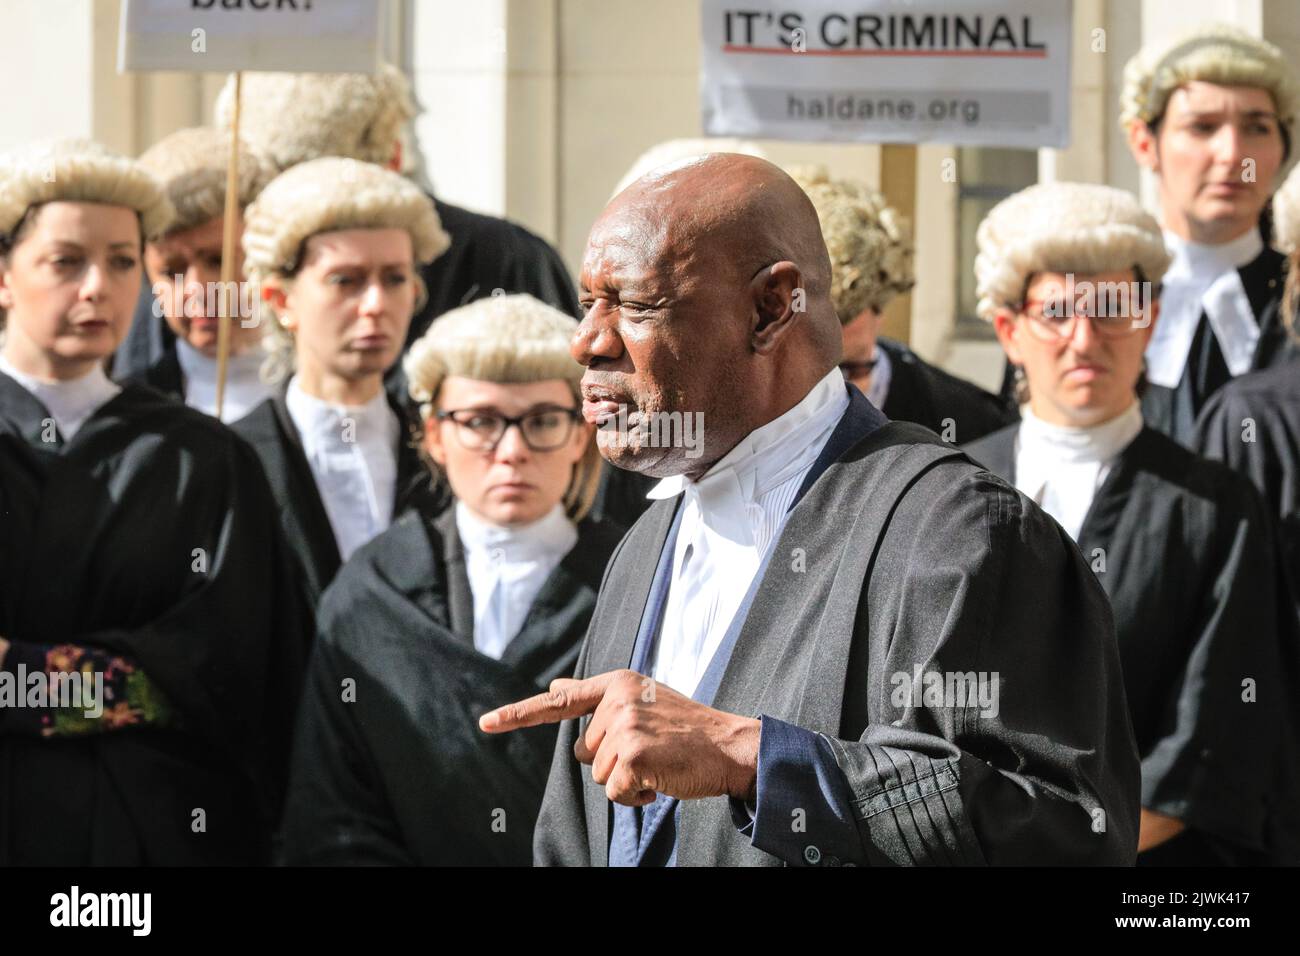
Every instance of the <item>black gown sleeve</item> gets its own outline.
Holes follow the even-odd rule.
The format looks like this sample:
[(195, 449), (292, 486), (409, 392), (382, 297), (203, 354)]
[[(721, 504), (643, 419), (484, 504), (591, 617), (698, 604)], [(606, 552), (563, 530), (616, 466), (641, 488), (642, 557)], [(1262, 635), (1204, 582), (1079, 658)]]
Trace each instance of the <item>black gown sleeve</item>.
[[(876, 566), (897, 568), (897, 574), (873, 576), (865, 600), (871, 632), (889, 636), (885, 659), (871, 662), (885, 682), (865, 703), (865, 728), (857, 739), (828, 738), (852, 798), (860, 844), (852, 863), (941, 864), (1132, 865), (1137, 845), (1139, 769), (1108, 600), (1072, 542), (1056, 524), (1015, 490), (980, 473), (953, 483), (936, 468), (906, 495), (882, 540)], [(896, 674), (911, 677), (917, 670), (997, 678), (996, 706), (915, 706), (912, 697), (894, 698)]]

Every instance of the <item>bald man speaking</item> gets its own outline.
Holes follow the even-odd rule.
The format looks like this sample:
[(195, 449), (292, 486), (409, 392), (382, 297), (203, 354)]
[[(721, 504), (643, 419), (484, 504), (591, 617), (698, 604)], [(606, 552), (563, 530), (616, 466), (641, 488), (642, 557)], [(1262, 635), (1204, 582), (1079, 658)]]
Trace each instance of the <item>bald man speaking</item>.
[(574, 679), (482, 716), (481, 729), (493, 733), (563, 721), (535, 837), (535, 863), (554, 865), (1132, 864), (1136, 854), (1140, 773), (1106, 596), (1064, 532), (1022, 495), (919, 426), (887, 421), (839, 372), (840, 329), (829, 295), (830, 265), (813, 206), (798, 186), (775, 166), (753, 157), (716, 153), (652, 172), (615, 197), (592, 229), (580, 277), (585, 314), (571, 348), (585, 368), (583, 414), (597, 425), (602, 454), (615, 465), (661, 479), (650, 494), (657, 500), (626, 535), (608, 567)]

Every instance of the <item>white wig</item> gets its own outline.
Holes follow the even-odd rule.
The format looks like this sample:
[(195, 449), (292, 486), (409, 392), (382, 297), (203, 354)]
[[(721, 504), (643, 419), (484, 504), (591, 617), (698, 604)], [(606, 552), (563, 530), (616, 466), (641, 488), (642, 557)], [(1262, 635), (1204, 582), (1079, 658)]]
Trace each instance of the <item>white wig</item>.
[[(388, 63), (376, 74), (247, 73), (242, 81), (240, 135), (265, 154), (279, 171), (323, 156), (339, 156), (382, 165), (388, 164), (408, 122), (417, 114), (405, 75)], [(229, 130), (235, 81), (230, 77), (219, 95), (215, 111), (215, 126)]]
[(862, 182), (830, 178), (823, 166), (801, 166), (786, 170), (812, 200), (818, 216), (832, 267), (831, 298), (841, 323), (847, 324), (868, 308), (880, 312), (897, 294), (908, 291), (914, 286), (913, 251), (909, 225), (886, 201), (883, 196)]
[(525, 293), (488, 296), (441, 315), (418, 341), (413, 343), (403, 363), (412, 399), (426, 407), (435, 401), (443, 381), (450, 375), (499, 383), (527, 383), (559, 379), (569, 382), (576, 393), (585, 369), (570, 354), (569, 344), (579, 325), (575, 319)]
[(1043, 272), (1093, 274), (1139, 268), (1145, 280), (1158, 287), (1170, 262), (1160, 227), (1131, 194), (1113, 187), (1076, 183), (1048, 183), (1028, 187), (997, 204), (981, 222), (976, 235), (978, 249), (975, 264), (979, 317), (991, 322), (999, 307), (1017, 308), (1032, 275)]
[[(176, 216), (166, 229), (167, 234), (189, 230), (224, 215), (230, 135), (210, 127), (196, 127), (177, 131), (161, 140), (140, 156), (139, 163), (160, 182), (176, 211)], [(274, 167), (257, 151), (241, 139), (239, 162), (238, 203), (241, 210), (250, 203), (275, 174)]]
[(1281, 251), (1293, 256), (1300, 251), (1300, 166), (1290, 173), (1273, 197), (1273, 212), (1275, 245)]
[(1153, 43), (1141, 49), (1126, 65), (1121, 96), (1121, 124), (1126, 127), (1135, 120), (1151, 124), (1163, 115), (1169, 98), (1176, 89), (1190, 82), (1200, 81), (1223, 85), (1263, 88), (1271, 94), (1280, 120), (1289, 127), (1294, 120), (1300, 99), (1300, 89), (1295, 72), (1277, 47), (1230, 26), (1216, 24), (1204, 26), (1171, 40)]
[(620, 180), (611, 194), (611, 199), (643, 176), (662, 167), (673, 167), (686, 161), (714, 153), (738, 153), (764, 159), (768, 158), (764, 150), (757, 144), (751, 141), (731, 138), (682, 138), (663, 142), (651, 147), (638, 158)]
[(10, 236), (32, 206), (53, 201), (81, 201), (126, 207), (138, 213), (145, 237), (162, 232), (174, 215), (174, 210), (159, 184), (138, 162), (114, 153), (97, 143), (81, 138), (30, 144), (0, 155), (0, 237)]
[[(492, 295), (450, 311), (436, 319), (425, 334), (411, 346), (403, 364), (411, 397), (419, 404), (422, 417), (427, 420), (435, 413), (438, 394), (446, 377), (453, 376), (504, 384), (521, 384), (555, 380), (565, 381), (577, 401), (584, 368), (570, 354), (570, 342), (579, 325), (575, 319), (527, 294)], [(592, 506), (602, 464), (596, 442), (591, 441), (577, 467), (565, 496), (566, 511), (573, 520), (580, 520)]]
[(338, 230), (400, 228), (409, 232), (416, 264), (429, 263), (448, 248), (451, 241), (441, 225), (432, 201), (418, 186), (399, 174), (376, 165), (331, 156), (295, 165), (272, 180), (246, 209), (243, 242), (246, 276), (259, 284), (272, 275), (290, 275), (297, 271), (304, 241), (316, 234)]

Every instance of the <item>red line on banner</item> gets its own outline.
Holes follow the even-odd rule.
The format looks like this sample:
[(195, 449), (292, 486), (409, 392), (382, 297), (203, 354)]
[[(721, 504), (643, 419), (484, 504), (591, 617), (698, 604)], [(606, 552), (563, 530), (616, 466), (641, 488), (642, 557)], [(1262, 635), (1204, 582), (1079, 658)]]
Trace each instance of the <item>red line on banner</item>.
[(723, 44), (722, 51), (729, 53), (747, 53), (804, 56), (889, 56), (912, 57), (981, 57), (1046, 58), (1047, 51), (936, 50), (931, 51), (917, 50), (807, 50), (800, 52), (787, 47), (766, 48), (741, 46), (732, 44)]

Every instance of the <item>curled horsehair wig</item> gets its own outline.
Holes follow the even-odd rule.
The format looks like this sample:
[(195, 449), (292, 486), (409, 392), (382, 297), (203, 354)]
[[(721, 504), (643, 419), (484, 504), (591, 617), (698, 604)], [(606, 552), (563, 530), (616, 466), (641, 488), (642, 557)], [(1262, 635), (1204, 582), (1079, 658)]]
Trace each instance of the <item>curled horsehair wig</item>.
[[(324, 156), (338, 156), (381, 165), (389, 163), (409, 121), (417, 114), (408, 82), (400, 70), (385, 63), (376, 74), (336, 73), (249, 73), (243, 77), (241, 95), (241, 136), (268, 157), (279, 171)], [(228, 78), (217, 100), (214, 123), (218, 129), (229, 129), (233, 107), (234, 77)]]
[(1120, 125), (1126, 129), (1136, 121), (1152, 126), (1162, 119), (1170, 97), (1181, 86), (1196, 81), (1221, 85), (1262, 88), (1271, 94), (1277, 112), (1284, 143), (1289, 153), (1296, 116), (1300, 106), (1300, 79), (1283, 53), (1275, 46), (1233, 27), (1221, 24), (1209, 24), (1168, 40), (1156, 41), (1144, 47), (1125, 65), (1120, 102)]
[[(230, 148), (230, 134), (208, 127), (196, 127), (177, 131), (161, 140), (140, 156), (139, 164), (159, 181), (176, 211), (175, 219), (167, 225), (166, 235), (187, 231), (224, 215), (228, 160)], [(274, 176), (275, 169), (262, 155), (241, 139), (237, 204), (242, 211)], [(150, 234), (150, 240), (162, 237)]]
[(1157, 289), (1170, 262), (1160, 227), (1131, 194), (1113, 187), (1078, 183), (1048, 183), (1028, 187), (1003, 200), (990, 211), (977, 229), (977, 253), (975, 263), (979, 317), (991, 323), (999, 307), (1018, 308), (1030, 277), (1041, 272), (1095, 274), (1136, 268)]
[(120, 206), (132, 209), (139, 215), (144, 236), (155, 235), (163, 231), (174, 216), (174, 209), (157, 180), (137, 162), (115, 153), (97, 143), (82, 139), (67, 139), (30, 144), (0, 155), (0, 236), (9, 239), (32, 207), (51, 201), (78, 201)]

